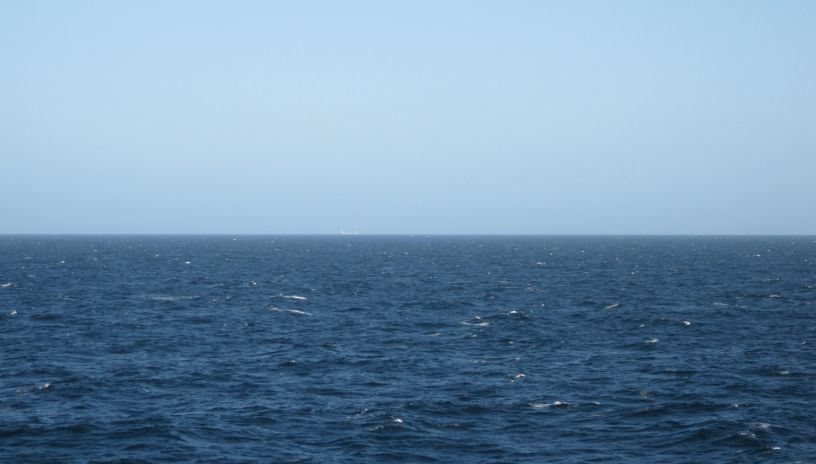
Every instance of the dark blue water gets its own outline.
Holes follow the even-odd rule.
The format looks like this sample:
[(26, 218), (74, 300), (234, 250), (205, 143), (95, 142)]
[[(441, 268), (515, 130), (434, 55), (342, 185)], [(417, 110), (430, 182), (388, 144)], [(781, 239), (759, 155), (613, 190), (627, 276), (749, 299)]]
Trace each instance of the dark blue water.
[(816, 462), (816, 237), (41, 237), (0, 237), (0, 463), (72, 462), (532, 462)]

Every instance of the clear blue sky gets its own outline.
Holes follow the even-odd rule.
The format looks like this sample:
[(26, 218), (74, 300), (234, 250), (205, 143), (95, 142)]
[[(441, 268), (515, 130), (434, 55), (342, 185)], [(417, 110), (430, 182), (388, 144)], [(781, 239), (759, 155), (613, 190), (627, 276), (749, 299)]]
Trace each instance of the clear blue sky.
[(333, 233), (356, 226), (365, 233), (816, 233), (816, 1), (528, 1), (279, 2), (267, 1), (3, 1), (0, 14), (0, 233)]

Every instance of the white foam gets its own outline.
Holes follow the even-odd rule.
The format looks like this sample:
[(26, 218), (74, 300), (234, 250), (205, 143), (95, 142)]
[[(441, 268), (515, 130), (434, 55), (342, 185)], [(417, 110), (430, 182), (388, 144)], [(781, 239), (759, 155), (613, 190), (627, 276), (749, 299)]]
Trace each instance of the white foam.
[(534, 403), (530, 405), (536, 409), (546, 409), (554, 407), (573, 407), (574, 405), (570, 403), (566, 402), (559, 401), (555, 401), (551, 403)]
[(12, 286), (12, 284), (11, 282), (7, 282), (9, 283), (0, 284), (0, 288), (8, 288)]
[(307, 298), (302, 296), (296, 295), (287, 295), (281, 294), (280, 296), (283, 298), (291, 299), (294, 300), (305, 301), (308, 299)]
[(476, 323), (464, 322), (460, 322), (460, 324), (471, 326), (486, 327), (490, 325), (489, 322), (485, 321), (483, 321)]
[(683, 324), (687, 326), (689, 326), (693, 323), (691, 321), (685, 320), (681, 322), (683, 323)]
[(645, 342), (648, 343), (653, 344), (658, 342), (659, 340), (658, 338), (654, 337), (650, 339)]
[(308, 312), (295, 309), (291, 309), (281, 308), (273, 306), (269, 306), (268, 310), (278, 312), (287, 312), (292, 314), (301, 315), (306, 315), (313, 316), (313, 314)]
[(286, 310), (292, 314), (307, 315), (312, 315), (314, 314), (305, 311), (293, 309)]
[(611, 304), (604, 306), (604, 309), (614, 309), (619, 307), (620, 305), (620, 303), (615, 303)]
[(11, 317), (15, 317), (18, 313), (17, 310), (13, 309), (9, 312), (9, 314)]

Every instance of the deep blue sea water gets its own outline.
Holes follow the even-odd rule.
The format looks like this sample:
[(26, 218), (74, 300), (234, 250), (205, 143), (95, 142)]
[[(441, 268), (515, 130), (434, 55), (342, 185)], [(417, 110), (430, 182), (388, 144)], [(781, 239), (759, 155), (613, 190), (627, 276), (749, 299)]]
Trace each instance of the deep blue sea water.
[(816, 462), (816, 237), (298, 237), (4, 236), (0, 246), (0, 463), (204, 462), (264, 462), (635, 463)]

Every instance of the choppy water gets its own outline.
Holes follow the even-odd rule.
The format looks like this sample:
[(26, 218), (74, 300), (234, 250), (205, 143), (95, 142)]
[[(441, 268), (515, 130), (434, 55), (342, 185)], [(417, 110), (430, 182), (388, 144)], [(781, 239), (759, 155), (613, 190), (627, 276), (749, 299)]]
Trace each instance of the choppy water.
[(816, 462), (816, 237), (131, 237), (6, 237), (0, 237), (0, 462), (577, 462)]

